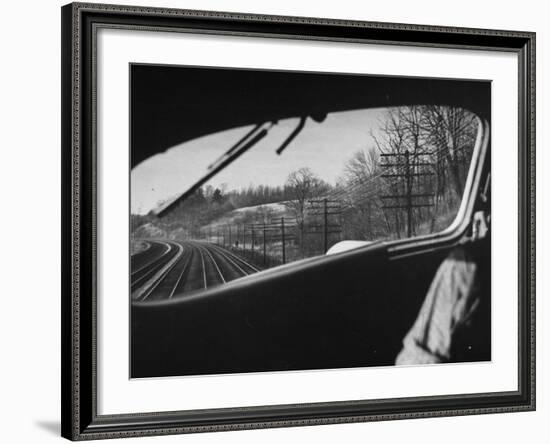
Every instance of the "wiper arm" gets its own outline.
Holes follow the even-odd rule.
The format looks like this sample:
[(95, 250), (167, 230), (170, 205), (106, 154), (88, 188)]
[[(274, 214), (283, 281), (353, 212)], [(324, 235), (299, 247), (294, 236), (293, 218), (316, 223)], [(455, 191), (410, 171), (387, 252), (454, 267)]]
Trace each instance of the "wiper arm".
[(304, 128), (307, 117), (308, 116), (301, 116), (299, 122), (297, 126), (293, 131), (276, 151), (276, 152), (279, 156), (285, 148), (289, 145), (291, 141), (295, 139), (295, 138), (301, 131)]

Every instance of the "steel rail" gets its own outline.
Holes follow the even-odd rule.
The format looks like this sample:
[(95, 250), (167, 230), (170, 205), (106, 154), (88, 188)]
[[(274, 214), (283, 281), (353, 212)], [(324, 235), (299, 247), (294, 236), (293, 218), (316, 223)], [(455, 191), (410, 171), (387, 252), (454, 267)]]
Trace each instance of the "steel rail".
[[(158, 286), (166, 277), (170, 272), (177, 264), (181, 259), (177, 256), (183, 254), (183, 246), (178, 243), (179, 251), (175, 255), (171, 257), (169, 262), (168, 261), (164, 266), (168, 268), (159, 270), (161, 274), (157, 280), (151, 283), (150, 287), (145, 290), (143, 294), (139, 296), (139, 301), (145, 301), (153, 292)], [(155, 268), (152, 270), (157, 271), (157, 269)], [(175, 261), (172, 264), (171, 261)]]
[[(248, 275), (255, 272), (260, 271), (260, 270), (248, 263), (232, 253), (228, 251), (216, 246), (212, 246), (215, 250), (241, 271), (244, 275)], [(248, 272), (243, 269), (235, 260), (236, 259), (239, 260), (243, 264), (253, 270), (252, 272)]]
[(206, 274), (206, 270), (204, 258), (203, 254), (200, 248), (197, 248), (199, 252), (201, 259), (203, 275), (204, 286), (204, 290), (208, 288)]
[(132, 291), (137, 288), (161, 267), (163, 266), (165, 260), (169, 260), (174, 256), (167, 257), (173, 251), (174, 247), (167, 243), (165, 244), (170, 246), (169, 252), (168, 251), (160, 257), (150, 263), (146, 267), (142, 267), (141, 271), (148, 267), (148, 270), (131, 282), (131, 289)]
[(222, 252), (228, 255), (234, 259), (241, 262), (241, 263), (250, 268), (254, 271), (252, 272), (257, 272), (261, 271), (261, 270), (248, 262), (236, 254), (230, 251), (222, 249)]
[(168, 254), (172, 247), (170, 244), (163, 242), (159, 242), (156, 243), (163, 244), (167, 249), (161, 255), (153, 259), (148, 263), (136, 270), (131, 272), (131, 276), (133, 276), (138, 273), (152, 265), (156, 262), (163, 258), (166, 254)]
[(194, 249), (190, 248), (189, 253), (187, 257), (187, 260), (182, 269), (175, 284), (168, 297), (168, 299), (171, 299), (174, 295), (176, 291), (180, 284), (180, 282), (184, 275), (189, 269), (192, 262), (193, 256), (193, 250)]
[(202, 245), (200, 245), (199, 248), (202, 248), (210, 258), (222, 281), (224, 284), (226, 281), (217, 263), (212, 254), (206, 246)]

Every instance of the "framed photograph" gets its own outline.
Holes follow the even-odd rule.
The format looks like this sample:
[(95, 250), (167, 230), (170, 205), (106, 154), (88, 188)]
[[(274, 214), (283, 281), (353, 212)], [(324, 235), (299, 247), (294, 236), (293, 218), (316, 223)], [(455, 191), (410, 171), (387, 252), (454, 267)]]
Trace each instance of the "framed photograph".
[(74, 440), (534, 410), (535, 406), (535, 39), (534, 33), (107, 5), (74, 3), (62, 7), (62, 260), (62, 436)]

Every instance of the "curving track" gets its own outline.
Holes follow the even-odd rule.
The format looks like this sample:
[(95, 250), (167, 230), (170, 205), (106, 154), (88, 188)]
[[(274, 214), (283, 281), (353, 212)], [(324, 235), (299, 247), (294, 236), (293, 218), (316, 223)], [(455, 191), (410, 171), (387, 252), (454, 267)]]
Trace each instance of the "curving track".
[(132, 299), (140, 301), (148, 301), (169, 299), (175, 296), (183, 295), (213, 287), (250, 274), (260, 271), (260, 269), (243, 258), (234, 253), (214, 244), (197, 241), (146, 241), (150, 246), (144, 251), (131, 257), (131, 285)]

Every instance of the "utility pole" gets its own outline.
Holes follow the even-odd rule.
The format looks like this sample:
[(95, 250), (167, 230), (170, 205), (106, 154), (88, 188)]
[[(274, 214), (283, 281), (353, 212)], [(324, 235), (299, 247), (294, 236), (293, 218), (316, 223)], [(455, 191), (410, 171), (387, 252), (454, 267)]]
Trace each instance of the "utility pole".
[[(415, 167), (429, 167), (434, 166), (432, 162), (416, 162), (411, 166), (411, 154), (407, 149), (404, 153), (381, 153), (381, 157), (396, 159), (393, 161), (388, 161), (379, 165), (384, 168), (391, 168), (393, 172), (381, 175), (382, 178), (390, 179), (395, 189), (398, 190), (397, 184), (400, 182), (404, 184), (404, 192), (392, 194), (382, 195), (380, 199), (390, 199), (389, 203), (382, 206), (382, 209), (405, 210), (407, 221), (407, 237), (413, 236), (413, 208), (433, 207), (433, 202), (413, 202), (413, 199), (422, 198), (434, 198), (434, 193), (414, 193), (413, 177), (430, 176), (434, 174), (432, 171), (415, 171)], [(412, 154), (416, 161), (419, 156), (424, 156), (432, 154), (427, 152), (416, 152)]]
[(328, 249), (328, 215), (327, 202), (327, 198), (323, 198), (324, 212), (324, 253), (326, 253)]
[(265, 219), (264, 222), (264, 234), (263, 239), (264, 237), (263, 241), (264, 239), (264, 266), (265, 264)]
[(322, 199), (312, 199), (308, 201), (308, 205), (307, 212), (308, 216), (313, 217), (315, 222), (308, 224), (308, 229), (307, 234), (315, 234), (322, 235), (323, 241), (323, 254), (328, 251), (329, 242), (331, 234), (342, 234), (342, 227), (341, 218), (342, 212), (341, 203), (336, 200), (331, 200), (327, 198)]
[(405, 153), (405, 173), (406, 187), (407, 205), (406, 203), (407, 209), (407, 237), (412, 237), (412, 186), (410, 166), (410, 155), (408, 149)]
[(285, 244), (285, 228), (284, 217), (281, 217), (281, 230), (282, 250), (282, 261), (284, 265), (286, 263)]
[(228, 244), (229, 248), (230, 248), (232, 244), (231, 235), (231, 225), (228, 225), (228, 233), (229, 231), (228, 237), (229, 241)]

